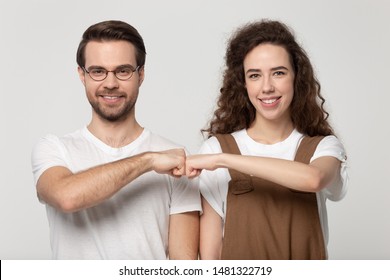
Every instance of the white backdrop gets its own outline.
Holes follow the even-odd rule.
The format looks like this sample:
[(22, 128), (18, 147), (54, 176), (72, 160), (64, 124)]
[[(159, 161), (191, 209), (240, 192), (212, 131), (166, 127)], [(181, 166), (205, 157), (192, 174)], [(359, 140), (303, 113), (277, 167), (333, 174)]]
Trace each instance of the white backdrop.
[(44, 207), (36, 198), (31, 170), (30, 157), (32, 147), (39, 138), (48, 133), (60, 135), (73, 131), (89, 123), (91, 112), (76, 71), (75, 53), (83, 31), (90, 25), (102, 20), (115, 19), (124, 20), (135, 26), (143, 36), (147, 49), (146, 78), (141, 90), (137, 106), (137, 117), (141, 124), (156, 132), (186, 146), (194, 154), (200, 146), (202, 137), (199, 131), (211, 117), (220, 84), (226, 41), (235, 28), (246, 22), (263, 18), (282, 20), (294, 29), (297, 37), (307, 51), (316, 69), (326, 101), (326, 107), (331, 114), (331, 123), (348, 150), (350, 183), (347, 197), (338, 203), (328, 202), (330, 234), (329, 252), (331, 259), (390, 259), (390, 207), (388, 201), (390, 197), (390, 151), (386, 143), (390, 128), (388, 124), (390, 48), (390, 1), (384, 0), (269, 1), (257, 0), (224, 1), (220, 0), (108, 1), (68, 1), (0, 0), (0, 145), (0, 259), (50, 259), (49, 231)]

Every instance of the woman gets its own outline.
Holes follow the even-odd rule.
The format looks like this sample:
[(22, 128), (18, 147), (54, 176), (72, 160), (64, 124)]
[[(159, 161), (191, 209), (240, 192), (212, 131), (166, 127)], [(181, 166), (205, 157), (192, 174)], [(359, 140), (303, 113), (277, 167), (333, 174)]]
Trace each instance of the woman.
[(280, 22), (265, 20), (249, 24), (239, 29), (230, 40), (226, 55), (226, 68), (217, 108), (208, 128), (204, 130), (210, 136), (201, 147), (200, 154), (188, 157), (186, 165), (188, 177), (200, 176), (200, 186), (203, 199), (203, 213), (201, 220), (200, 258), (208, 259), (327, 259), (326, 245), (328, 238), (326, 199), (339, 200), (344, 196), (346, 188), (346, 157), (344, 149), (327, 120), (328, 114), (323, 108), (324, 100), (320, 93), (320, 85), (316, 78), (311, 64), (306, 53), (297, 43), (292, 33), (287, 26)]

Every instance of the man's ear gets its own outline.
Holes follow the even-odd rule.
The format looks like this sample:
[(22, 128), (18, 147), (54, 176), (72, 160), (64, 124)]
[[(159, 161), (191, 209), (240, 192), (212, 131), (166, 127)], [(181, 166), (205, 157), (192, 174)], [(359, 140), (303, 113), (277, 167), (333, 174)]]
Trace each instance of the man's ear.
[(139, 86), (141, 86), (143, 82), (145, 75), (144, 66), (143, 66), (141, 67), (140, 67), (138, 71), (139, 77)]
[(79, 77), (84, 86), (85, 86), (85, 71), (80, 67), (79, 66), (77, 70), (78, 70)]

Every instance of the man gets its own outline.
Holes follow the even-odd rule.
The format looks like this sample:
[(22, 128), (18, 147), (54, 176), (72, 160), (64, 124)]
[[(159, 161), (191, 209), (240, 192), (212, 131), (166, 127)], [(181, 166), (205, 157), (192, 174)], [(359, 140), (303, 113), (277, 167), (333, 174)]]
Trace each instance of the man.
[(85, 88), (87, 97), (92, 107), (92, 119), (87, 127), (59, 138), (50, 134), (39, 142), (32, 152), (32, 163), (38, 197), (46, 206), (49, 223), (52, 252), (54, 259), (196, 259), (198, 250), (200, 201), (198, 188), (194, 181), (189, 181), (185, 176), (185, 151), (169, 141), (140, 126), (135, 117), (135, 106), (139, 90), (144, 78), (144, 66), (146, 53), (143, 40), (135, 28), (121, 21), (106, 21), (91, 26), (84, 33), (77, 52), (78, 73)]

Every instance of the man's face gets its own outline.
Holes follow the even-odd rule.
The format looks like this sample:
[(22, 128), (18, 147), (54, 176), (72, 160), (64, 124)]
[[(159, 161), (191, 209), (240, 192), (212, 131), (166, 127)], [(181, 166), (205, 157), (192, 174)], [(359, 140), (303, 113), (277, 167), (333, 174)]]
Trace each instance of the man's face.
[[(92, 79), (90, 75), (80, 68), (78, 70), (80, 78), (84, 85), (86, 90), (87, 97), (93, 109), (93, 117), (97, 117), (110, 122), (122, 121), (130, 117), (134, 117), (134, 107), (138, 96), (139, 88), (142, 83), (144, 76), (144, 70), (143, 67), (132, 74), (131, 78), (127, 80), (120, 80), (115, 76), (114, 72), (108, 72), (106, 78), (101, 81), (96, 81)], [(131, 67), (136, 70), (136, 51), (133, 45), (126, 41), (107, 41), (99, 42), (93, 41), (88, 43), (85, 49), (85, 69), (89, 72), (92, 70), (96, 72), (107, 70), (120, 72), (123, 67)]]

